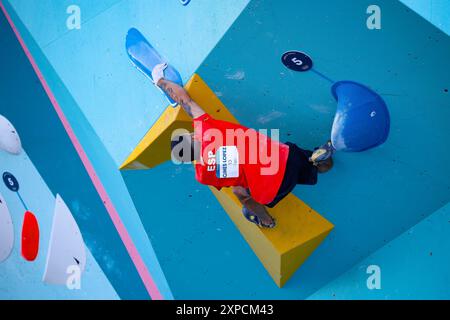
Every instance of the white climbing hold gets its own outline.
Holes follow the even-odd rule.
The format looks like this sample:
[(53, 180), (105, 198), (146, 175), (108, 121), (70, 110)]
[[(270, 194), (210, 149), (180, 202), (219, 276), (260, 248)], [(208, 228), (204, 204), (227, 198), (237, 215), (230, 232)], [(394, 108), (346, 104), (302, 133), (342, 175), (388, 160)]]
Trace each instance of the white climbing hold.
[(5, 116), (0, 115), (0, 149), (12, 154), (17, 155), (21, 153), (22, 149), (21, 141), (19, 136), (16, 130), (9, 120), (4, 117)]

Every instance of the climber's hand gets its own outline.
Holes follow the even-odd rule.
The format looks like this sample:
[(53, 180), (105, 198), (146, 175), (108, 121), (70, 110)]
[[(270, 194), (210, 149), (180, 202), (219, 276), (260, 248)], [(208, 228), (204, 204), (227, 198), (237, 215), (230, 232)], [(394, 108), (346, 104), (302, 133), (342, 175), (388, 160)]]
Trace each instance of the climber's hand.
[(152, 71), (152, 75), (153, 83), (158, 86), (160, 80), (164, 78), (164, 71), (167, 67), (168, 65), (167, 63), (164, 63), (156, 65)]

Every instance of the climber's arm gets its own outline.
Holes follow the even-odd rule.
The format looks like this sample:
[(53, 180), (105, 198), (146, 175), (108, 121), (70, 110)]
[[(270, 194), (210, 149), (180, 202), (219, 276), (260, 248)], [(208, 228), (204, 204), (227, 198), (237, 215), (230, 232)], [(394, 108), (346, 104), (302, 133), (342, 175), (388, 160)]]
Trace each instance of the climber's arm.
[(206, 113), (189, 95), (184, 88), (175, 83), (162, 78), (158, 81), (157, 85), (168, 95), (182, 107), (191, 117), (196, 118)]
[(165, 79), (164, 74), (164, 70), (168, 67), (168, 63), (162, 63), (155, 66), (152, 71), (152, 79), (153, 83), (163, 90), (167, 95), (181, 106), (191, 117), (196, 118), (205, 114), (204, 110), (197, 104), (191, 98), (184, 88), (175, 83)]

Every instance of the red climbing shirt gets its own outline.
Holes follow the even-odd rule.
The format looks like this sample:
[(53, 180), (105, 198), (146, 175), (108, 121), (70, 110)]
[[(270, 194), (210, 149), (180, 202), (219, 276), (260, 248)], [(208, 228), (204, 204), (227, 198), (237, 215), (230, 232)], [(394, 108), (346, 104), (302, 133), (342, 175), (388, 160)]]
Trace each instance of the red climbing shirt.
[[(213, 119), (208, 113), (194, 119), (194, 139), (201, 142), (201, 160), (196, 163), (195, 167), (197, 180), (203, 184), (216, 187), (219, 191), (222, 187), (240, 186), (249, 189), (253, 199), (262, 204), (269, 204), (275, 199), (284, 177), (290, 146), (271, 139), (265, 135), (256, 131), (234, 123)], [(219, 164), (221, 160), (216, 154), (221, 146), (237, 150), (239, 166), (233, 168), (240, 174), (230, 177), (223, 177), (223, 171), (217, 173)], [(222, 162), (229, 163), (230, 159), (232, 152), (230, 151), (227, 158)], [(222, 156), (223, 152), (218, 152)]]

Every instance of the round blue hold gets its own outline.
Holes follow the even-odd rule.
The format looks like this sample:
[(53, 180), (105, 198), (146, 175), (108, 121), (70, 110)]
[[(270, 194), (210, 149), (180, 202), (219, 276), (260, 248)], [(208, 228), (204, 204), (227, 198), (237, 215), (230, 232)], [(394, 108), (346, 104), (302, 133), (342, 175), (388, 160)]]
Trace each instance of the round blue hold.
[(336, 150), (352, 152), (361, 152), (373, 148), (382, 144), (387, 140), (390, 130), (390, 115), (386, 104), (382, 98), (375, 92), (369, 88), (361, 84), (350, 81), (341, 81), (334, 84), (332, 88), (332, 92), (338, 104), (332, 130), (332, 143)]
[(185, 6), (189, 4), (191, 0), (180, 0), (181, 4)]

